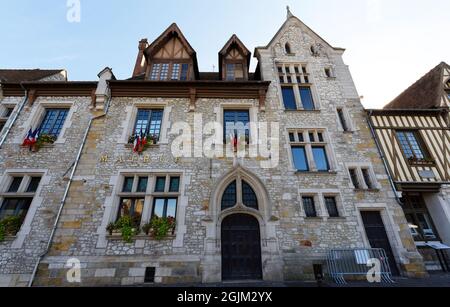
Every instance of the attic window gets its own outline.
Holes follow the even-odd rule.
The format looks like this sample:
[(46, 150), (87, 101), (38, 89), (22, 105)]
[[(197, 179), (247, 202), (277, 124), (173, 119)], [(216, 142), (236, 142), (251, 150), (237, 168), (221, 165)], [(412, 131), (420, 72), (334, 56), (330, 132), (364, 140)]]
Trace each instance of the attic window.
[(285, 47), (286, 54), (292, 54), (290, 45), (291, 44), (287, 43), (286, 42)]
[(446, 87), (450, 89), (450, 78), (448, 81), (447, 79), (446, 86)]
[(229, 81), (233, 81), (243, 79), (244, 77), (243, 65), (241, 64), (235, 63), (237, 64), (227, 64), (226, 67), (226, 80)]
[(324, 69), (326, 77), (329, 78), (333, 78), (334, 76), (331, 68), (326, 68)]

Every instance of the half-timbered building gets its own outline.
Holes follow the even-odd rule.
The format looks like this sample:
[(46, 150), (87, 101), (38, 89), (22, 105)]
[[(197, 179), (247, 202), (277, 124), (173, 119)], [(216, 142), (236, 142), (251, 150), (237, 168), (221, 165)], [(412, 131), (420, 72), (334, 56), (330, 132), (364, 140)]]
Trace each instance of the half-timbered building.
[(449, 124), (450, 88), (450, 67), (445, 63), (441, 63), (399, 96), (382, 110), (369, 110), (369, 120), (385, 162), (394, 188), (402, 206), (414, 239), (430, 270), (435, 269), (441, 270), (445, 266), (446, 246), (450, 246), (450, 128)]

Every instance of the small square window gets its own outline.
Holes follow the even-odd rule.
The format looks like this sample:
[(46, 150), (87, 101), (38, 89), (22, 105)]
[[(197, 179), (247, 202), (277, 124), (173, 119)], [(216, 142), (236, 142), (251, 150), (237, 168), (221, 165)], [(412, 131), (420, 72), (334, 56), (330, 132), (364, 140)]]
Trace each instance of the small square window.
[(26, 192), (29, 193), (33, 193), (37, 191), (39, 184), (41, 180), (41, 177), (32, 177), (30, 181), (29, 185)]
[(14, 193), (18, 192), (20, 186), (23, 179), (23, 177), (14, 177), (12, 182), (8, 190), (8, 193)]
[(129, 193), (133, 192), (132, 191), (134, 179), (134, 177), (125, 177), (122, 192)]
[(147, 267), (145, 273), (145, 277), (144, 282), (147, 283), (154, 283), (155, 279), (156, 269), (155, 267)]
[(324, 140), (323, 133), (319, 132), (318, 135), (319, 142), (324, 142)]
[(137, 192), (141, 193), (145, 193), (147, 191), (148, 177), (139, 177), (138, 185), (137, 190)]
[(298, 133), (298, 136), (299, 142), (304, 142), (304, 138), (303, 133)]
[(289, 133), (289, 136), (290, 142), (295, 142), (295, 137), (294, 133)]
[(170, 180), (170, 185), (169, 192), (179, 192), (180, 178), (181, 177), (171, 177)]
[(289, 76), (287, 76), (287, 83), (292, 83), (292, 78)]
[(310, 142), (315, 142), (315, 137), (313, 132), (310, 132), (309, 134), (309, 138)]
[(167, 177), (157, 177), (156, 181), (155, 192), (165, 192), (166, 178)]

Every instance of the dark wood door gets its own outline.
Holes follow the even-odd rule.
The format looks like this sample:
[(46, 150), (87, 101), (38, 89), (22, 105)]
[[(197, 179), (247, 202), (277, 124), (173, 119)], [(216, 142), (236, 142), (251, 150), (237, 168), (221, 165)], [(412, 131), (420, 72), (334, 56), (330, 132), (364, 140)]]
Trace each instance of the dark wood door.
[(394, 276), (398, 276), (399, 274), (398, 268), (395, 259), (386, 231), (380, 212), (376, 211), (362, 211), (361, 214), (365, 229), (369, 242), (372, 248), (381, 248), (385, 250), (391, 270), (391, 271)]
[(222, 276), (223, 280), (257, 280), (262, 279), (261, 243), (260, 236), (260, 225), (256, 218), (249, 215), (239, 214), (232, 215), (224, 219), (222, 226), (221, 240), (222, 242)]

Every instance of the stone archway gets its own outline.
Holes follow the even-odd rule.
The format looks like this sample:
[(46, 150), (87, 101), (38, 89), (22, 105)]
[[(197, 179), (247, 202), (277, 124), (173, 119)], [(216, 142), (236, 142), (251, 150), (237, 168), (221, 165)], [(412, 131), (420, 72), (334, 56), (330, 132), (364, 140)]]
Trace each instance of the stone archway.
[[(256, 175), (240, 166), (237, 166), (218, 180), (212, 192), (209, 207), (209, 213), (208, 217), (204, 219), (203, 224), (206, 228), (205, 248), (203, 262), (203, 282), (218, 282), (222, 281), (222, 222), (230, 216), (239, 214), (250, 216), (259, 223), (261, 252), (262, 272), (263, 279), (269, 281), (279, 281), (283, 280), (283, 262), (279, 250), (275, 228), (279, 222), (271, 216), (272, 209), (271, 202), (267, 190), (262, 182)], [(222, 208), (222, 198), (227, 188), (234, 182), (236, 182), (236, 205), (230, 205), (226, 208)], [(257, 207), (253, 206), (246, 206), (242, 195), (243, 183), (247, 184), (254, 192), (257, 200)]]

